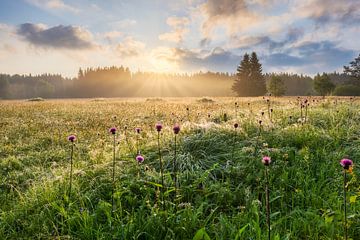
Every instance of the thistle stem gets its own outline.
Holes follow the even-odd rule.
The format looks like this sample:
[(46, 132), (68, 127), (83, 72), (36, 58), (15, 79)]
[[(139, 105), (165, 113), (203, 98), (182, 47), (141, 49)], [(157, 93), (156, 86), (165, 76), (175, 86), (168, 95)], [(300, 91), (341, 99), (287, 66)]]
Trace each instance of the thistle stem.
[(175, 196), (176, 198), (177, 192), (177, 164), (176, 160), (177, 156), (177, 148), (176, 133), (174, 136), (174, 153), (173, 166), (174, 182)]
[(160, 190), (161, 196), (162, 202), (163, 200), (163, 193), (164, 183), (163, 170), (163, 166), (161, 153), (160, 144), (160, 133), (158, 130), (158, 150), (160, 165), (161, 182), (161, 186), (162, 185)]
[(74, 148), (74, 144), (73, 142), (71, 146), (71, 150), (70, 165), (71, 163), (70, 168), (70, 178), (69, 189), (68, 198), (70, 201), (72, 186), (73, 168), (73, 156)]
[(270, 240), (271, 233), (270, 224), (270, 207), (269, 190), (269, 177), (268, 168), (267, 166), (265, 171), (266, 183), (266, 213), (267, 217), (268, 233), (268, 240)]
[(348, 238), (347, 231), (347, 209), (346, 204), (347, 206), (346, 201), (346, 186), (347, 180), (346, 171), (344, 168), (344, 194), (343, 192), (344, 196), (344, 228), (345, 240), (349, 239)]
[(115, 157), (116, 141), (116, 136), (114, 133), (113, 146), (113, 156), (112, 173), (112, 212), (114, 212), (114, 197), (115, 181)]

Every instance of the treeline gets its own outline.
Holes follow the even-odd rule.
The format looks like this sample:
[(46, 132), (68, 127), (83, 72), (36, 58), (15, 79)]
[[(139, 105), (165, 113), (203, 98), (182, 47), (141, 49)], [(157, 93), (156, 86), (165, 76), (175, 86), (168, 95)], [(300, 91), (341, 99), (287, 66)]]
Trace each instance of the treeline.
[(5, 99), (21, 99), (38, 97), (49, 98), (81, 98), (104, 97), (161, 97), (214, 96), (231, 96), (235, 95), (231, 91), (231, 86), (234, 76), (228, 73), (212, 72), (202, 72), (191, 74), (176, 74), (145, 72), (138, 71), (133, 73), (128, 68), (122, 67), (88, 68), (79, 70), (78, 77), (73, 79), (65, 78), (60, 75), (43, 74), (34, 76), (30, 75), (14, 75), (0, 74), (0, 98)]
[(245, 53), (238, 67), (232, 87), (233, 92), (238, 96), (245, 97), (262, 96), (266, 94), (270, 94), (274, 96), (281, 96), (286, 95), (290, 96), (303, 95), (319, 95), (324, 96), (328, 95), (345, 96), (360, 96), (360, 56), (351, 61), (349, 66), (344, 66), (344, 70), (343, 73), (327, 73), (317, 74), (313, 79), (308, 76), (284, 73), (274, 73), (262, 74), (262, 65), (259, 61), (256, 52), (252, 52), (251, 54)]
[[(235, 93), (231, 90), (237, 75), (228, 73), (210, 72), (201, 72), (193, 74), (175, 74), (144, 72), (139, 71), (133, 73), (128, 68), (122, 67), (113, 67), (80, 69), (77, 78), (65, 78), (58, 74), (26, 75), (16, 75), (0, 74), (0, 99), (25, 99), (38, 97), (47, 98), (81, 98), (104, 97), (192, 97), (208, 96), (212, 97), (221, 96), (235, 96)], [(314, 79), (309, 76), (287, 73), (266, 73), (263, 76), (267, 91), (269, 93), (273, 83), (272, 79), (276, 78), (282, 85), (282, 95), (288, 96), (309, 95), (321, 95), (314, 87)], [(330, 79), (331, 85), (329, 94), (338, 95), (357, 95), (358, 89), (353, 85), (357, 85), (353, 77), (345, 73), (335, 73), (327, 73), (325, 81)], [(321, 83), (324, 79), (324, 75), (319, 78)]]

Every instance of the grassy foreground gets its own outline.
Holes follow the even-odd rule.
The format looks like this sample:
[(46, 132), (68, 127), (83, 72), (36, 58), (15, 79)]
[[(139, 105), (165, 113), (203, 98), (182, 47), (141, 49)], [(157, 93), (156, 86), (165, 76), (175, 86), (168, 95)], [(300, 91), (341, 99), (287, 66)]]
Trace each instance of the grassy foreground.
[[(349, 239), (360, 239), (360, 182), (358, 178), (360, 172), (356, 165), (360, 160), (360, 100), (345, 98), (332, 99), (308, 98), (308, 108), (299, 108), (306, 98), (272, 98), (268, 101), (262, 98), (225, 98), (199, 99), (195, 99), (69, 100), (36, 102), (18, 101), (0, 101), (0, 239), (240, 239), (267, 239), (264, 167), (261, 161), (262, 156), (269, 155), (273, 159), (269, 168), (271, 219), (271, 239), (342, 239), (344, 234), (343, 219), (343, 173), (339, 162), (344, 156), (353, 159), (355, 166), (352, 173), (348, 175), (347, 216)], [(115, 208), (112, 212), (112, 177), (113, 137), (107, 130), (111, 127), (117, 127), (116, 141)], [(176, 194), (173, 185), (174, 134), (172, 130), (174, 123), (179, 123), (181, 130), (177, 137), (178, 189)], [(69, 134), (75, 134), (77, 138), (74, 151), (74, 176), (70, 198), (68, 198), (71, 143), (66, 139)], [(159, 157), (155, 124), (160, 122), (164, 125), (160, 137), (162, 159), (164, 163), (164, 186), (161, 185)], [(146, 160), (140, 165), (135, 159), (138, 149)], [(142, 129), (139, 135), (135, 131), (136, 126)], [(239, 128), (234, 128), (235, 123), (239, 123)]]

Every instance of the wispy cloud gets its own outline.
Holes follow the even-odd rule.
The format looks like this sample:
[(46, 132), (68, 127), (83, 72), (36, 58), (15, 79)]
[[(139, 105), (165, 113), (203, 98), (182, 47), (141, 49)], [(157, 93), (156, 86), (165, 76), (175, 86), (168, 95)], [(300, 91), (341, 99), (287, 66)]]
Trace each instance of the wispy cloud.
[(42, 9), (49, 10), (60, 10), (67, 11), (75, 13), (78, 13), (80, 10), (70, 5), (66, 4), (61, 0), (25, 0), (29, 3), (33, 5)]
[(143, 51), (145, 47), (145, 45), (144, 43), (133, 39), (133, 37), (128, 36), (121, 42), (116, 45), (115, 49), (117, 54), (121, 57), (129, 58), (139, 56)]
[(172, 42), (179, 43), (183, 42), (185, 36), (189, 31), (189, 30), (186, 26), (190, 24), (190, 20), (186, 17), (168, 17), (166, 23), (173, 29), (169, 32), (159, 35), (159, 39)]

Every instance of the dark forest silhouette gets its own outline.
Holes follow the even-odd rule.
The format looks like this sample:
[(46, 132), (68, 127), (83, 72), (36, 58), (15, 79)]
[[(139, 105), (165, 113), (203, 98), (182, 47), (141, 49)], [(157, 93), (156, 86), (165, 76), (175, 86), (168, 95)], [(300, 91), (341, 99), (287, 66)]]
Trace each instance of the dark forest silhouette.
[[(192, 74), (177, 74), (146, 72), (131, 72), (128, 68), (122, 67), (113, 67), (80, 69), (77, 78), (65, 78), (58, 74), (26, 75), (17, 75), (0, 74), (0, 98), (5, 99), (24, 99), (37, 97), (48, 98), (81, 98), (104, 97), (167, 97), (232, 96), (236, 95), (230, 90), (236, 77), (236, 74), (213, 72), (200, 72)], [(267, 83), (268, 83), (273, 75), (281, 77), (285, 85), (285, 95), (312, 95), (316, 94), (313, 89), (313, 80), (310, 76), (286, 73), (267, 73), (263, 75)], [(349, 76), (345, 74), (335, 73), (327, 74), (335, 85), (346, 83), (349, 81)]]

